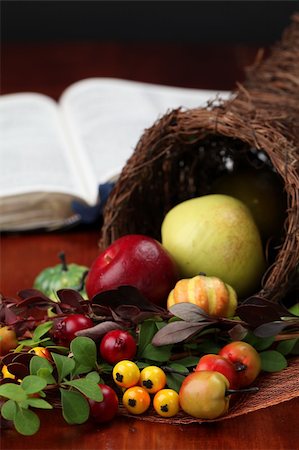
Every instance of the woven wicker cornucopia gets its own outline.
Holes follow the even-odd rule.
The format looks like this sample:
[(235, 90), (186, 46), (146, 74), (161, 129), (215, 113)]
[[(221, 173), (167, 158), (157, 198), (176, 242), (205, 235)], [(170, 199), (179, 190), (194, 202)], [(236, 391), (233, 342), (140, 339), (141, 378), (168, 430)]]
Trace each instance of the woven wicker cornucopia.
[(186, 110), (172, 110), (160, 119), (142, 135), (133, 154), (126, 164), (106, 205), (101, 244), (104, 248), (117, 238), (128, 233), (143, 233), (160, 240), (160, 229), (163, 218), (167, 211), (176, 204), (189, 198), (209, 193), (211, 181), (225, 172), (228, 158), (237, 164), (239, 160), (251, 159), (253, 164), (260, 163), (260, 154), (266, 155), (268, 162), (283, 180), (283, 186), (287, 199), (286, 218), (280, 247), (270, 268), (264, 278), (260, 295), (265, 296), (271, 300), (278, 300), (287, 293), (296, 275), (295, 271), (299, 258), (299, 170), (298, 166), (299, 118), (299, 15), (294, 15), (292, 23), (285, 31), (281, 40), (272, 50), (271, 56), (265, 61), (259, 61), (248, 70), (246, 83), (238, 88), (232, 99), (218, 103), (213, 102), (205, 108)]
[[(286, 198), (286, 208), (284, 225), (279, 243), (271, 265), (264, 277), (260, 290), (256, 295), (276, 302), (298, 287), (299, 233), (299, 73), (299, 14), (295, 14), (289, 27), (284, 31), (281, 41), (273, 46), (269, 59), (257, 58), (255, 65), (247, 70), (245, 83), (237, 88), (228, 101), (214, 100), (204, 108), (185, 110), (179, 109), (170, 111), (143, 133), (131, 157), (123, 169), (106, 205), (100, 245), (105, 248), (118, 237), (130, 233), (146, 234), (160, 240), (160, 227), (166, 212), (176, 204), (189, 198), (210, 193), (211, 180), (218, 177), (226, 171), (226, 164), (228, 160), (237, 165), (240, 161), (255, 166), (263, 161), (279, 175)], [(232, 417), (299, 396), (298, 381), (294, 384), (292, 380), (298, 380), (298, 364), (294, 363), (286, 370), (262, 379), (263, 388), (260, 393), (245, 402), (240, 401), (224, 418)], [(197, 420), (181, 416), (172, 422), (187, 423)], [(149, 415), (146, 419), (160, 421), (164, 419)]]

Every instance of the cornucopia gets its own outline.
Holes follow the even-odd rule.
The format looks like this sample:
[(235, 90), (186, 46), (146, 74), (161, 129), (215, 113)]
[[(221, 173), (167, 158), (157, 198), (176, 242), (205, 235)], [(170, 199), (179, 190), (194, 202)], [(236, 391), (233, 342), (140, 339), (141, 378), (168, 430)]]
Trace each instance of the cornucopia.
[[(294, 14), (290, 25), (284, 32), (280, 41), (273, 46), (269, 57), (265, 59), (262, 52), (258, 54), (255, 64), (247, 69), (245, 83), (237, 85), (229, 100), (214, 99), (203, 108), (187, 110), (178, 109), (169, 111), (143, 133), (131, 157), (123, 169), (106, 205), (100, 245), (105, 248), (122, 235), (133, 233), (142, 233), (160, 240), (161, 223), (166, 213), (175, 205), (187, 199), (211, 193), (213, 188), (213, 181), (226, 173), (231, 165), (235, 168), (249, 166), (258, 172), (262, 167), (268, 167), (276, 173), (281, 182), (281, 189), (285, 198), (285, 213), (279, 237), (273, 245), (270, 263), (261, 283), (260, 290), (253, 295), (257, 299), (266, 299), (276, 303), (289, 295), (294, 298), (298, 295), (299, 277), (299, 161), (299, 14)], [(298, 374), (298, 360), (290, 361), (289, 367), (281, 372), (262, 377), (260, 381), (262, 388), (258, 394), (237, 402), (226, 415), (216, 420), (222, 420), (289, 400), (299, 395)], [(182, 414), (166, 421), (177, 423), (201, 422)], [(160, 421), (166, 420), (149, 414), (141, 418), (145, 420)]]

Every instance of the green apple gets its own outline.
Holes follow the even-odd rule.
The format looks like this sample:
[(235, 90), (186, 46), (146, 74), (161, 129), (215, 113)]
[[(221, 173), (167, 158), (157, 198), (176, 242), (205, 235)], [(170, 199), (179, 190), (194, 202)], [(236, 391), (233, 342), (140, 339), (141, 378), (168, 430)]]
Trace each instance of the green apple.
[(216, 194), (211, 194), (187, 200), (173, 207), (166, 215), (163, 221), (161, 230), (162, 244), (174, 258), (177, 263), (182, 277), (190, 278), (202, 272), (209, 276), (216, 276), (236, 290), (239, 298), (243, 298), (254, 293), (259, 287), (261, 279), (266, 267), (260, 234), (249, 209), (239, 200), (231, 196)]

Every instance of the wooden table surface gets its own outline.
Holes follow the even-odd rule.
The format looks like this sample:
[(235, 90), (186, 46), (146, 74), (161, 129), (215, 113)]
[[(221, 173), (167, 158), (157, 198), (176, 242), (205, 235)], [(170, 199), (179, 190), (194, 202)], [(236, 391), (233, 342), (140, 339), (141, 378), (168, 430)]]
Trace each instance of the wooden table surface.
[[(257, 49), (240, 45), (212, 45), (161, 43), (73, 42), (74, 43), (3, 44), (2, 55), (2, 93), (22, 91), (34, 91), (46, 94), (58, 99), (63, 90), (73, 82), (88, 77), (116, 77), (142, 81), (198, 88), (219, 89), (234, 89), (236, 81), (242, 81), (244, 77), (244, 67), (253, 62)], [(90, 422), (79, 426), (69, 426), (63, 420), (59, 412), (41, 412), (41, 430), (33, 437), (24, 437), (11, 430), (1, 431), (1, 446), (2, 450), (27, 449), (90, 449), (102, 448), (107, 450), (144, 449), (229, 449), (292, 450), (298, 447), (298, 401), (292, 400), (285, 403), (215, 424), (175, 426), (166, 424), (157, 424), (121, 417), (104, 426), (96, 426)], [(58, 251), (64, 250), (68, 256), (68, 260), (89, 266), (99, 252), (98, 243), (100, 232), (100, 225), (61, 232), (46, 233), (41, 232), (5, 234), (1, 236), (1, 280), (0, 291), (7, 296), (16, 296), (18, 291), (31, 286), (36, 275), (45, 267), (56, 264)]]

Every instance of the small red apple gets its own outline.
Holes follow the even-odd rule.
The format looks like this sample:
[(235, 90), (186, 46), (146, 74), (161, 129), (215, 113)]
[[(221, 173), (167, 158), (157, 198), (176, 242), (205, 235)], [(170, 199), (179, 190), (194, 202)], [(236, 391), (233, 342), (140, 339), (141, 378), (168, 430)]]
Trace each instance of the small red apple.
[(122, 360), (129, 360), (133, 359), (136, 353), (137, 349), (137, 345), (135, 340), (129, 332), (125, 330), (112, 330), (106, 333), (102, 339), (100, 345), (100, 354), (103, 359), (114, 366), (117, 363)]
[(63, 319), (57, 322), (54, 327), (53, 337), (55, 341), (59, 345), (65, 346), (69, 346), (72, 340), (76, 337), (76, 333), (81, 330), (93, 327), (93, 323), (92, 319), (82, 314), (70, 314)]
[(90, 408), (90, 415), (94, 420), (96, 422), (100, 424), (109, 422), (117, 415), (119, 406), (118, 398), (114, 390), (110, 386), (103, 384), (99, 384), (103, 395), (103, 401), (97, 402), (91, 399), (88, 399), (89, 404)]
[(261, 370), (261, 360), (260, 356), (254, 347), (247, 343), (242, 341), (235, 341), (228, 344), (222, 348), (219, 352), (219, 354), (233, 363), (237, 371), (238, 377), (238, 382), (240, 387), (245, 387), (251, 384), (257, 377)]
[(116, 240), (96, 258), (91, 267), (86, 280), (86, 289), (89, 300), (98, 293), (109, 290), (115, 289), (120, 286), (125, 285), (135, 286), (148, 300), (160, 306), (165, 306), (167, 299), (169, 293), (177, 281), (179, 276), (177, 266), (172, 257), (164, 247), (157, 240), (144, 235), (131, 234), (121, 237)]
[(207, 354), (202, 356), (199, 361), (194, 371), (216, 371), (223, 374), (227, 378), (229, 382), (230, 389), (238, 389), (239, 385), (238, 380), (238, 374), (233, 363), (229, 360), (219, 355), (213, 354)]

